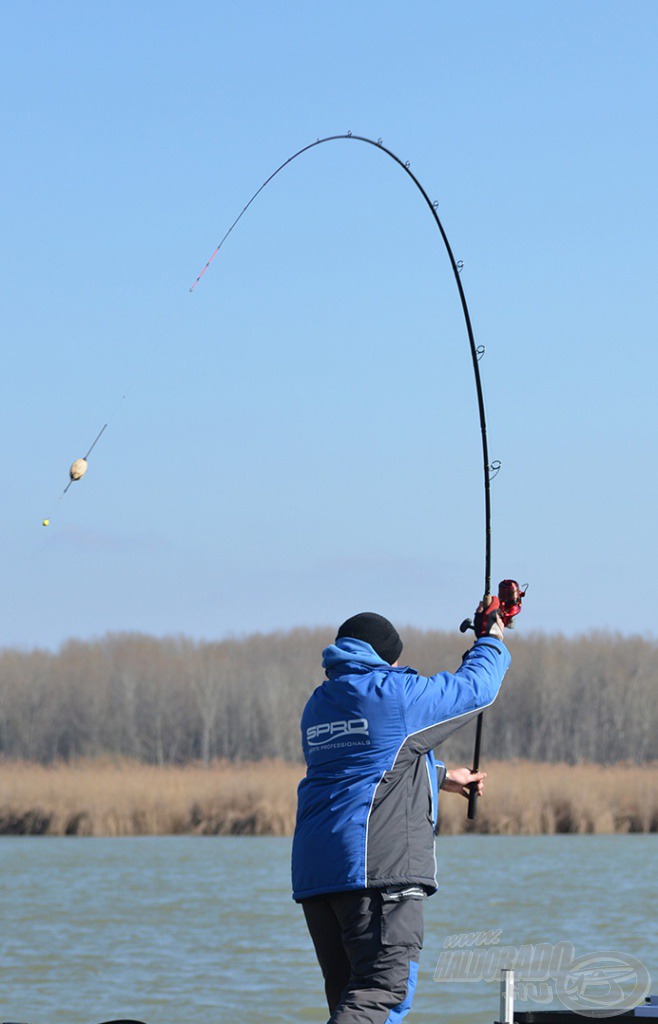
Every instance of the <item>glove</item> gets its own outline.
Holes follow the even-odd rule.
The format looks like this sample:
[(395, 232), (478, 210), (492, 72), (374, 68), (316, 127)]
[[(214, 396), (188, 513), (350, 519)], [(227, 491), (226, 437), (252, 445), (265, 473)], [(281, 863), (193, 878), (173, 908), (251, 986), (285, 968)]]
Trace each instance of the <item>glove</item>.
[(474, 627), (475, 633), (478, 638), (485, 636), (492, 636), (502, 641), (504, 632), (504, 624), (499, 611), (500, 606), (500, 602), (497, 596), (485, 595), (478, 607), (474, 616)]

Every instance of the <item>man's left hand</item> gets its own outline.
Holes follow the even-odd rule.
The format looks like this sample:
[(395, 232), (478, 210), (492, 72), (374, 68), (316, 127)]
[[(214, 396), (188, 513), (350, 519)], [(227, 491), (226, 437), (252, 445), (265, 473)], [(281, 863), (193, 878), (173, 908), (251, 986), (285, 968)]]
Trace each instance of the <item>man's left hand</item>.
[(482, 795), (484, 787), (484, 780), (488, 774), (484, 772), (472, 772), (468, 767), (463, 768), (449, 769), (445, 780), (442, 787), (444, 791), (459, 793), (468, 799), (470, 792), (469, 787), (471, 783), (477, 783), (477, 792), (478, 796)]

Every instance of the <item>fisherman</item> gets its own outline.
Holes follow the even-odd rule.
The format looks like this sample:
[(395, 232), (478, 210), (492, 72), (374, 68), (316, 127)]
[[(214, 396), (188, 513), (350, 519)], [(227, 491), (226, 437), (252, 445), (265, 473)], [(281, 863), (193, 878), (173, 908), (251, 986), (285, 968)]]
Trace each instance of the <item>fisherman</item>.
[(393, 624), (376, 613), (359, 613), (340, 625), (335, 642), (322, 652), (327, 680), (313, 692), (302, 714), (301, 728), (307, 772), (299, 787), (297, 817), (292, 856), (293, 899), (301, 903), (323, 976), (331, 1024), (398, 1024), (411, 1007), (423, 938), (423, 901), (437, 890), (434, 838), (439, 790), (467, 794), (472, 783), (481, 794), (485, 775), (465, 768), (450, 769), (435, 760), (433, 749), (494, 701), (511, 658), (503, 642), (504, 623), (487, 596), (477, 609), (475, 624), (477, 639), (456, 672), (424, 677), (407, 667), (398, 667), (403, 645)]

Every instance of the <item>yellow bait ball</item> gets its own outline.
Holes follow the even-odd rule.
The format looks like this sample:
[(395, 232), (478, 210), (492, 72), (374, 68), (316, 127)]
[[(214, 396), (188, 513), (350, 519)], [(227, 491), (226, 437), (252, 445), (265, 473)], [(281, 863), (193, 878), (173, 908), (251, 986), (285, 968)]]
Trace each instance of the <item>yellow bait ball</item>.
[(45, 527), (46, 527), (50, 524), (50, 520), (49, 519), (45, 519), (42, 521), (42, 525)]

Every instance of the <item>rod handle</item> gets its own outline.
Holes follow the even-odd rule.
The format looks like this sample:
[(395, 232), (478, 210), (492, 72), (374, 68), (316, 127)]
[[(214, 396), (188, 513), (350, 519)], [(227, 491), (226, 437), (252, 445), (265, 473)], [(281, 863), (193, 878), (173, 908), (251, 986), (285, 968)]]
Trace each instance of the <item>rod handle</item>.
[[(482, 734), (483, 712), (480, 712), (477, 719), (476, 733), (472, 771), (477, 772), (479, 768)], [(477, 790), (477, 782), (472, 782), (469, 787), (468, 809), (467, 816), (468, 820), (475, 820), (477, 812), (477, 801), (478, 797)]]

